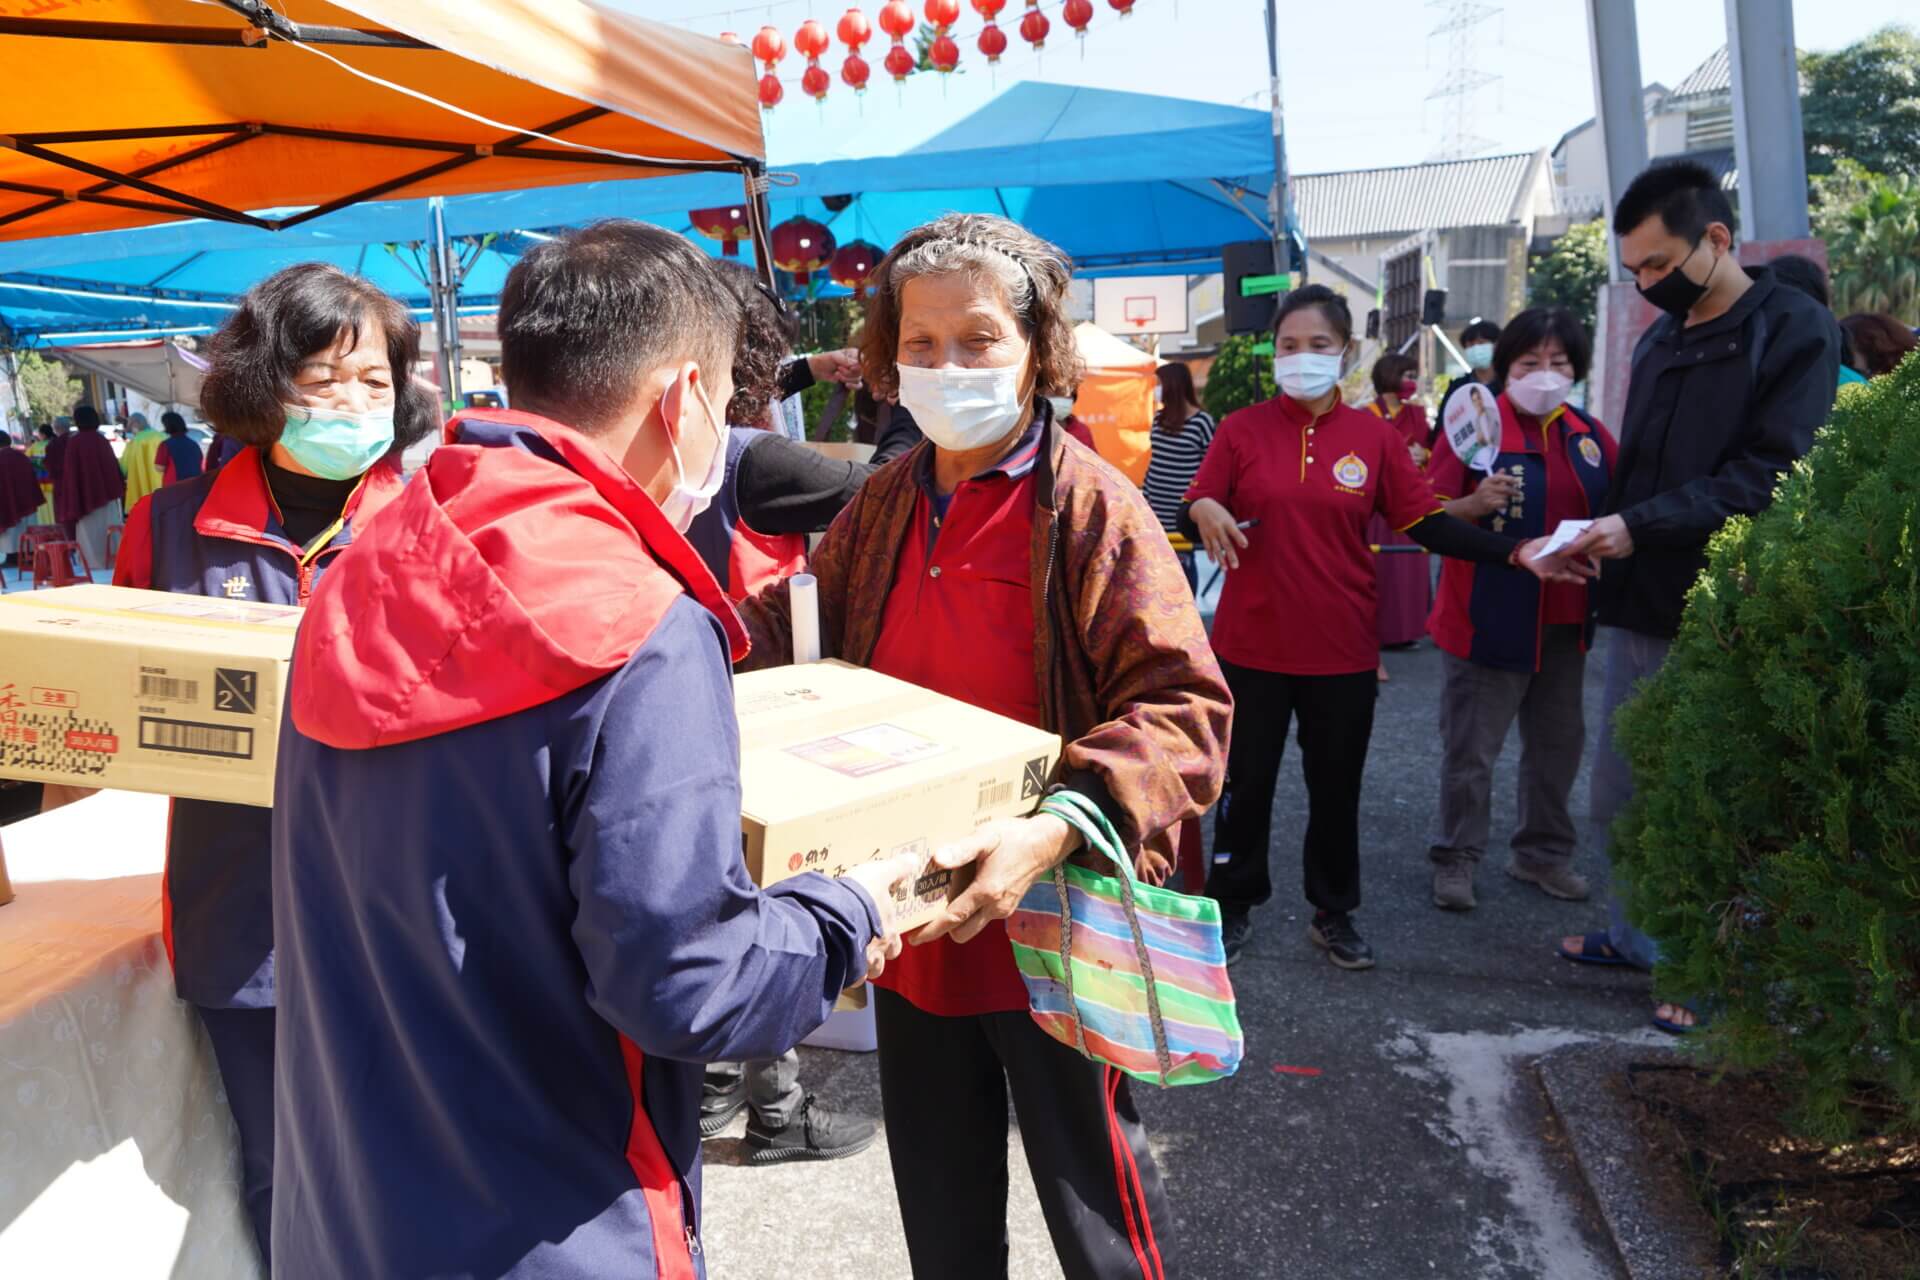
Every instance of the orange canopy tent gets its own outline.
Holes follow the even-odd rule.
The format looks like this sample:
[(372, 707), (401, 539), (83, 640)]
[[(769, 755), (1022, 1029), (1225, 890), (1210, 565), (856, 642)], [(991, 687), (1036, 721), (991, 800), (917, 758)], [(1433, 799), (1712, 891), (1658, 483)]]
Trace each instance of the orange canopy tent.
[(572, 0), (30, 0), (0, 6), (0, 240), (140, 226), (180, 218), (213, 218), (277, 230), (303, 223), (354, 203), (386, 196), (432, 196), (534, 187), (612, 177), (724, 170), (741, 172), (751, 195), (765, 158), (751, 54), (744, 48)]

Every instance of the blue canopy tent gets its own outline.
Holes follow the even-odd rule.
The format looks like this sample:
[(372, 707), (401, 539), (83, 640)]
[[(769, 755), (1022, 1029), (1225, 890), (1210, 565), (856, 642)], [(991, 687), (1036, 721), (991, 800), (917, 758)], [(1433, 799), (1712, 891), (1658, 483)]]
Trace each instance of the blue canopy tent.
[[(1265, 196), (1274, 168), (1269, 116), (1264, 112), (1156, 96), (1026, 82), (993, 93), (985, 76), (916, 76), (898, 89), (878, 85), (861, 101), (842, 91), (818, 107), (801, 101), (766, 117), (773, 221), (802, 214), (829, 225), (842, 242), (860, 237), (886, 247), (911, 227), (947, 211), (991, 212), (1010, 217), (1065, 248), (1084, 274), (1157, 274), (1217, 270), (1221, 244), (1267, 235)], [(422, 276), (403, 264), (429, 231), (429, 202), (417, 200), (360, 204), (278, 233), (232, 224), (190, 223), (0, 244), (0, 318), (23, 340), (48, 332), (48, 323), (160, 327), (217, 324), (217, 314), (179, 303), (226, 299), (288, 262), (319, 258), (362, 271), (397, 295), (426, 309), (429, 292)], [(474, 258), (461, 287), (466, 301), (485, 304), (531, 233), (612, 216), (638, 217), (684, 232), (717, 255), (721, 245), (692, 232), (688, 210), (738, 203), (738, 183), (726, 176), (698, 174), (445, 198), (445, 231)], [(134, 296), (123, 301), (7, 289), (9, 280)]]

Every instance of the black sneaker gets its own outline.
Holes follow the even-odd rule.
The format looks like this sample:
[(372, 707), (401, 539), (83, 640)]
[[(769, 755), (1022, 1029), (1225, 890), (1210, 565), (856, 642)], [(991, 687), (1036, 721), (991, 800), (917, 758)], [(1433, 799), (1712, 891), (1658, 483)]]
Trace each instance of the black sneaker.
[(1361, 938), (1347, 913), (1317, 913), (1309, 929), (1309, 938), (1317, 946), (1325, 950), (1330, 961), (1338, 967), (1351, 970), (1366, 969), (1374, 966), (1375, 960), (1371, 947)]
[(702, 1137), (712, 1137), (726, 1128), (736, 1115), (747, 1106), (748, 1098), (748, 1086), (744, 1073), (725, 1084), (719, 1084), (710, 1074), (704, 1082), (700, 1109), (699, 1130)]
[(855, 1155), (871, 1145), (877, 1136), (878, 1122), (872, 1119), (831, 1112), (817, 1104), (813, 1095), (809, 1093), (798, 1111), (784, 1128), (774, 1131), (763, 1128), (757, 1117), (750, 1117), (747, 1129), (747, 1142), (754, 1150), (750, 1160), (756, 1165), (798, 1160), (832, 1160)]
[(1230, 966), (1236, 963), (1252, 933), (1250, 915), (1222, 913), (1222, 937), (1226, 964)]

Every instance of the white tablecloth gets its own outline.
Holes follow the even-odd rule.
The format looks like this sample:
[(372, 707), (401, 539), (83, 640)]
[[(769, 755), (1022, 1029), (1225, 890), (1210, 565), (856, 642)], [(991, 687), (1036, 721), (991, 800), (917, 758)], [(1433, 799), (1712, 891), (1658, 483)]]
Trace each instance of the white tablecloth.
[(236, 1142), (211, 1049), (192, 1009), (177, 1000), (159, 929), (159, 890), (166, 798), (104, 791), (91, 799), (0, 829), (0, 841), (18, 897), (0, 910), (0, 1276), (12, 1280), (71, 1277), (255, 1280), (261, 1270), (240, 1200)]

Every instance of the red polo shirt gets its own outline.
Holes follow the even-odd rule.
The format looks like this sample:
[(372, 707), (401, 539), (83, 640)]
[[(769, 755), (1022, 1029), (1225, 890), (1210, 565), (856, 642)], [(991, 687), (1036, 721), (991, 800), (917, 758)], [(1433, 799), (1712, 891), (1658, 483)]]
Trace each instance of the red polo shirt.
[(1187, 497), (1216, 499), (1239, 520), (1259, 519), (1239, 553), (1240, 567), (1227, 574), (1212, 632), (1213, 649), (1221, 659), (1242, 667), (1294, 675), (1337, 675), (1376, 670), (1378, 662), (1376, 565), (1364, 529), (1377, 510), (1395, 530), (1404, 530), (1440, 509), (1426, 478), (1414, 464), (1400, 431), (1376, 415), (1338, 404), (1319, 416), (1285, 396), (1235, 412), (1222, 423)]
[[(1044, 435), (1037, 422), (1001, 464), (960, 484), (950, 498), (940, 499), (933, 492), (930, 451), (921, 459), (920, 496), (884, 608), (881, 631), (870, 665), (873, 669), (1028, 724), (1039, 725), (1042, 713), (1034, 665), (1034, 616), (1031, 595), (1031, 537), (1035, 495), (1033, 470)], [(1002, 922), (994, 922), (966, 945), (944, 938), (924, 946), (908, 945), (877, 982), (923, 1011), (943, 1017), (1026, 1010), (1029, 1001)]]

